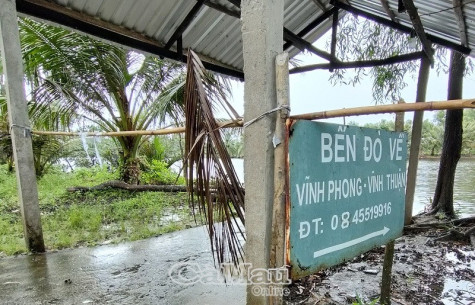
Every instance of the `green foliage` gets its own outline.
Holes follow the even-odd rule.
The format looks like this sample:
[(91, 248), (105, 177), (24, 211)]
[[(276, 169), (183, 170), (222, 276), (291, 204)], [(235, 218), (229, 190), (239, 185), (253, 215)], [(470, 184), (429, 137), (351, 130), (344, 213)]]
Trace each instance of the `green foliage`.
[(23, 237), (23, 230), (19, 215), (17, 214), (10, 214), (0, 213), (0, 255), (3, 251), (4, 254), (10, 255), (22, 253), (26, 252), (26, 248), (25, 243)]
[[(425, 156), (436, 156), (440, 155), (442, 148), (445, 126), (445, 111), (438, 111), (433, 120), (424, 120), (422, 128), (420, 152), (420, 155)], [(464, 109), (463, 129), (462, 150), (462, 155), (467, 156), (475, 156), (475, 110), (471, 109)], [(394, 130), (394, 122), (384, 119), (378, 122), (365, 124), (364, 127), (389, 130)], [(411, 140), (412, 121), (408, 120), (405, 124), (404, 130), (408, 133), (409, 138), (408, 143), (408, 147), (410, 146)], [(353, 125), (358, 125), (353, 122)]]
[(102, 215), (98, 211), (94, 209), (90, 209), (86, 207), (72, 206), (68, 211), (69, 226), (73, 229), (83, 229), (87, 228), (92, 231), (97, 231), (100, 229), (102, 222)]
[[(77, 167), (87, 167), (100, 165), (98, 158), (95, 151), (96, 147), (97, 147), (98, 154), (101, 159), (103, 164), (113, 168), (119, 167), (119, 152), (121, 149), (116, 137), (87, 137), (84, 139), (85, 143), (81, 137), (75, 137), (70, 139), (63, 148), (63, 152), (62, 159), (67, 165), (68, 170), (73, 170)], [(91, 126), (82, 129), (85, 132), (97, 132), (98, 129)], [(85, 151), (84, 144), (88, 148), (88, 152)]]
[(475, 155), (475, 109), (464, 109), (463, 127), (462, 150), (462, 155)]
[[(401, 33), (395, 30), (369, 20), (351, 14), (347, 14), (339, 21), (339, 28), (337, 36), (337, 58), (343, 61), (354, 61), (382, 59), (405, 54), (421, 50), (421, 46), (419, 42), (414, 50), (409, 46), (410, 35)], [(333, 84), (340, 83), (355, 85), (364, 77), (370, 75), (373, 80), (373, 98), (376, 103), (394, 102), (400, 99), (402, 90), (407, 86), (407, 82), (408, 76), (414, 79), (417, 78), (417, 73), (420, 62), (416, 60), (407, 62), (370, 68), (357, 68), (350, 72), (349, 69), (336, 69), (333, 73), (330, 79)], [(441, 72), (448, 73), (447, 57), (447, 50), (434, 44), (435, 50), (435, 64), (437, 72)], [(473, 69), (473, 61), (468, 57), (466, 73), (470, 73)], [(326, 43), (328, 48), (330, 43)]]
[(142, 157), (143, 162), (145, 167), (149, 166), (150, 163), (154, 160), (160, 160), (166, 162), (168, 168), (176, 162), (182, 160), (183, 153), (182, 149), (183, 145), (183, 140), (182, 135), (178, 134), (173, 134), (175, 135), (156, 136), (148, 140), (143, 142), (140, 148), (139, 152)]
[[(147, 56), (96, 40), (89, 37), (27, 19), (19, 19), (22, 50), (27, 77), (32, 88), (32, 95), (35, 106), (30, 116), (43, 122), (56, 121), (64, 124), (67, 128), (71, 122), (78, 119), (85, 120), (97, 126), (103, 131), (127, 131), (142, 130), (158, 126), (170, 117), (175, 118), (181, 115), (183, 102), (177, 100), (179, 94), (171, 94), (170, 90), (176, 92), (183, 88), (182, 65), (164, 61), (155, 57)], [(133, 161), (137, 158), (137, 152), (143, 137), (138, 135), (133, 137), (127, 136), (116, 137), (121, 150), (119, 162), (123, 168), (121, 179), (130, 183), (137, 182), (139, 173)], [(51, 117), (49, 109), (55, 109)], [(50, 120), (43, 120), (46, 114)], [(128, 165), (133, 170), (127, 170)]]
[(64, 144), (63, 140), (57, 137), (54, 137), (42, 135), (32, 135), (32, 141), (34, 160), (35, 171), (37, 177), (42, 177), (46, 173), (48, 169), (52, 166), (62, 157), (63, 153), (63, 148), (62, 150)]
[[(49, 168), (55, 164), (60, 158), (66, 154), (64, 147), (66, 140), (62, 138), (40, 135), (33, 135), (32, 138), (33, 153), (35, 170), (37, 177), (43, 176)], [(10, 173), (13, 171), (13, 148), (9, 131), (9, 126), (7, 118), (7, 104), (5, 96), (2, 96), (1, 87), (0, 90), (0, 164), (8, 164)], [(54, 119), (51, 118), (51, 113), (54, 109), (50, 108), (45, 113), (43, 118), (40, 121), (37, 117), (32, 123), (34, 129), (41, 129), (52, 127), (48, 124), (54, 124)], [(34, 107), (34, 103), (30, 102), (28, 106), (30, 113)]]
[(178, 177), (178, 175), (168, 168), (168, 164), (164, 161), (158, 160), (152, 160), (152, 161), (146, 171), (142, 173), (141, 181), (146, 184), (156, 184), (160, 185), (163, 184), (167, 185), (176, 184), (184, 184), (185, 182), (183, 177)]
[(423, 123), (422, 129), (421, 140), (421, 145), (420, 149), (422, 155), (427, 155), (434, 156), (440, 154), (442, 146), (444, 130), (444, 126), (442, 124), (438, 124), (437, 121), (432, 122), (426, 119)]
[(380, 121), (375, 123), (368, 123), (363, 126), (369, 128), (381, 129), (390, 131), (394, 131), (395, 127), (395, 125), (394, 121), (390, 121), (384, 119)]
[(119, 173), (115, 172), (109, 172), (106, 168), (95, 167), (91, 168), (79, 168), (72, 173), (65, 173), (57, 168), (51, 170), (38, 181), (38, 186), (40, 207), (47, 210), (55, 209), (61, 205), (61, 200), (57, 199), (65, 194), (67, 188), (80, 185), (81, 186), (92, 186), (100, 184), (110, 180), (117, 179)]
[(365, 302), (357, 293), (356, 297), (356, 301), (351, 304), (354, 305), (374, 305), (378, 303), (379, 299), (380, 298), (377, 298), (368, 302)]
[[(421, 154), (433, 156), (441, 154), (445, 127), (445, 111), (437, 111), (434, 121), (425, 120), (423, 124), (421, 147)], [(463, 122), (462, 147), (461, 155), (470, 156), (475, 155), (475, 111), (472, 109), (465, 109), (464, 112)]]
[(243, 158), (244, 155), (242, 129), (238, 128), (229, 128), (225, 129), (221, 129), (221, 132), (222, 138), (226, 147), (231, 158)]
[[(99, 191), (70, 193), (66, 191), (67, 187), (78, 185), (92, 186), (114, 178), (118, 174), (109, 172), (104, 168), (95, 167), (90, 169), (81, 168), (72, 173), (65, 173), (55, 168), (44, 175), (39, 181), (38, 186), (44, 236), (47, 249), (58, 249), (83, 245), (90, 246), (106, 242), (116, 243), (121, 241), (145, 238), (181, 229), (195, 224), (186, 206), (187, 198), (185, 193), (133, 192), (115, 189)], [(0, 255), (5, 254), (10, 255), (27, 252), (23, 237), (23, 231), (16, 192), (15, 175), (7, 173), (6, 165), (0, 165)]]
[[(408, 45), (408, 41), (409, 35), (403, 34), (379, 24), (347, 13), (340, 22), (337, 40), (337, 57), (343, 61), (368, 60), (380, 59), (407, 53), (411, 51)], [(398, 64), (376, 67), (367, 69), (363, 68), (356, 68), (354, 74), (347, 75), (347, 70), (343, 69), (335, 70), (330, 80), (334, 83), (340, 82), (354, 85), (359, 82), (363, 76), (370, 75), (373, 79), (373, 97), (376, 103), (382, 103), (387, 101), (392, 102), (399, 100), (401, 90), (408, 86), (404, 80), (405, 72), (415, 72), (417, 64), (413, 62), (406, 62)]]
[(13, 152), (11, 144), (11, 139), (9, 134), (9, 127), (7, 115), (7, 103), (5, 93), (2, 86), (3, 80), (1, 73), (0, 75), (0, 164), (8, 164), (10, 173), (13, 169)]
[(78, 168), (73, 175), (77, 181), (77, 183), (81, 182), (81, 185), (90, 186), (104, 182), (110, 180), (117, 179), (117, 173), (108, 171), (106, 168), (97, 167), (87, 168), (82, 168)]

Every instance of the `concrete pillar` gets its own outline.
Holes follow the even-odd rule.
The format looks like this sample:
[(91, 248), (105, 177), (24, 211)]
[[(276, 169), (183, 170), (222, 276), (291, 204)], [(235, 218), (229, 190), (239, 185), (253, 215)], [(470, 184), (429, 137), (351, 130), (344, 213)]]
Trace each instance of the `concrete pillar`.
[[(245, 80), (244, 103), (244, 117), (245, 123), (276, 107), (275, 57), (283, 50), (283, 14), (284, 4), (283, 0), (270, 1), (266, 0), (242, 0), (241, 5), (242, 32)], [(244, 135), (245, 154), (244, 159), (244, 167), (246, 194), (245, 200), (246, 216), (246, 262), (252, 264), (252, 268), (269, 268), (270, 247), (272, 228), (272, 212), (274, 193), (274, 151), (272, 140), (275, 128), (277, 113), (268, 115), (245, 128)], [(263, 296), (258, 296), (253, 293), (254, 284), (248, 285), (247, 304), (268, 304), (268, 299)]]
[(33, 157), (32, 145), (27, 107), (23, 83), (24, 77), (17, 19), (17, 14), (14, 0), (0, 0), (0, 42), (2, 57), (3, 68), (5, 73), (8, 114), (10, 124), (16, 175), (20, 205), (23, 221), (25, 239), (28, 250), (32, 252), (45, 252), (40, 216), (37, 187)]

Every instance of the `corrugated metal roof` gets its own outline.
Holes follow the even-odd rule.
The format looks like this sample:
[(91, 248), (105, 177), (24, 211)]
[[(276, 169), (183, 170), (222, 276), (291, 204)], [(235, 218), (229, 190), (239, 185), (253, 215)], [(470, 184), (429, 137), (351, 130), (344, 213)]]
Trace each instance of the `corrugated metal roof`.
[[(240, 9), (230, 1), (224, 0), (101, 0), (16, 0), (22, 4), (18, 6), (20, 12), (76, 28), (94, 35), (107, 39), (107, 33), (117, 33), (126, 38), (124, 44), (134, 47), (133, 41), (139, 41), (137, 45), (150, 44), (149, 48), (141, 47), (146, 51), (181, 60), (182, 56), (175, 53), (178, 47), (176, 41), (167, 51), (165, 46), (196, 4), (200, 1), (204, 3), (181, 35), (183, 49), (191, 48), (208, 62), (225, 69), (224, 73), (231, 71), (242, 72), (243, 64), (240, 13)], [(420, 0), (414, 2), (419, 11), (425, 30), (429, 33), (460, 45), (459, 29), (453, 7), (452, 1), (444, 0), (424, 1)], [(287, 29), (296, 34), (303, 30), (324, 12), (316, 0), (285, 0), (284, 25)], [(352, 0), (345, 3), (369, 13), (389, 19), (380, 2), (375, 0)], [(468, 2), (463, 7), (468, 34), (469, 47), (475, 50), (475, 2)], [(330, 28), (332, 20), (326, 20), (301, 36), (312, 43)], [(398, 22), (412, 27), (408, 14), (397, 14), (398, 0), (388, 0), (388, 4), (397, 15)], [(320, 0), (326, 11), (332, 8), (329, 0)], [(291, 55), (295, 55), (300, 51), (292, 45), (287, 50)], [(101, 29), (107, 29), (106, 33), (102, 33)], [(88, 29), (88, 24), (94, 25)]]
[[(456, 43), (460, 43), (459, 29), (456, 17), (454, 11), (454, 6), (453, 1), (445, 0), (434, 0), (430, 1), (422, 0), (414, 0), (414, 4), (418, 8), (418, 12), (425, 30), (428, 33)], [(474, 14), (475, 2), (463, 1), (467, 3), (462, 7), (464, 12), (465, 22), (468, 28), (468, 36), (469, 46), (472, 50), (471, 55), (475, 54), (473, 50), (475, 47), (475, 12)], [(357, 1), (349, 1), (350, 5), (383, 17), (388, 17), (379, 1), (369, 0), (359, 0)], [(405, 13), (398, 13), (398, 0), (388, 0), (389, 6), (396, 15), (397, 19), (400, 23), (408, 26), (412, 26), (409, 16)]]

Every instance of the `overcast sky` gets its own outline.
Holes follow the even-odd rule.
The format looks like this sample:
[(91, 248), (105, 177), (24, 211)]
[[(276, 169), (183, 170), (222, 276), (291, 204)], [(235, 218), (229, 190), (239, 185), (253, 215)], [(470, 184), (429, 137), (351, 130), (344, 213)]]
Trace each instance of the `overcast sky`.
[[(291, 114), (296, 114), (363, 106), (374, 105), (372, 94), (372, 80), (370, 76), (364, 77), (362, 81), (354, 87), (350, 85), (340, 85), (332, 86), (329, 80), (330, 74), (329, 70), (321, 70), (297, 74), (290, 75), (290, 96)], [(442, 72), (438, 76), (435, 68), (432, 68), (430, 74), (426, 98), (427, 101), (440, 101), (447, 100), (447, 93), (448, 75)], [(243, 114), (243, 101), (244, 83), (237, 82), (233, 82), (233, 105), (240, 114)], [(346, 122), (354, 121), (360, 124), (378, 121), (382, 119), (394, 120), (394, 114), (384, 114), (380, 115), (356, 116), (346, 118)], [(407, 102), (415, 102), (417, 83), (417, 74), (413, 80), (410, 76), (405, 78), (408, 85), (403, 91), (402, 98)], [(475, 98), (475, 76), (474, 74), (465, 77), (463, 86), (464, 90), (463, 94), (463, 98)], [(296, 57), (302, 61), (299, 65), (318, 63), (318, 57), (306, 54), (301, 54)], [(328, 119), (328, 122), (343, 123), (343, 118)], [(433, 119), (433, 112), (425, 112), (424, 118)], [(412, 119), (413, 113), (406, 113), (405, 119)], [(322, 49), (322, 42), (315, 44)], [(320, 41), (325, 41), (324, 36)]]

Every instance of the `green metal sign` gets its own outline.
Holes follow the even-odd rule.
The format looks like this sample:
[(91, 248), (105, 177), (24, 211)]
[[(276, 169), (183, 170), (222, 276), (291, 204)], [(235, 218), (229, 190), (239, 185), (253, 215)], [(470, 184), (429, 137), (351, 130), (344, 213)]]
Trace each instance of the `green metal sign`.
[(401, 236), (404, 222), (406, 174), (407, 135), (403, 133), (350, 126), (306, 121), (297, 121), (291, 126), (289, 144), (290, 186), (290, 217), (289, 236), (291, 274), (294, 279), (340, 263)]

